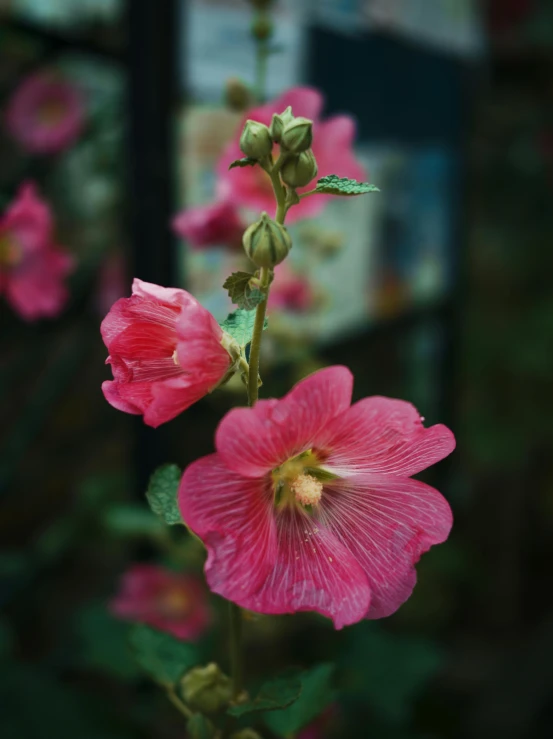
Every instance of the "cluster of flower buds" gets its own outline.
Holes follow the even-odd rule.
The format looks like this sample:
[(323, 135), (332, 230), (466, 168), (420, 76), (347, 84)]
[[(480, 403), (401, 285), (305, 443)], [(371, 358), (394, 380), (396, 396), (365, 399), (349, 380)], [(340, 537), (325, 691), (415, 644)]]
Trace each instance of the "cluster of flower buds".
[(246, 121), (240, 140), (240, 147), (243, 153), (247, 156), (261, 162), (267, 159), (272, 151), (273, 144), (279, 144), (285, 159), (280, 171), (282, 181), (289, 187), (293, 189), (306, 186), (316, 177), (318, 170), (316, 160), (311, 149), (313, 138), (313, 122), (305, 117), (294, 117), (290, 106), (280, 114), (273, 114), (271, 123), (269, 127), (262, 123), (252, 120)]

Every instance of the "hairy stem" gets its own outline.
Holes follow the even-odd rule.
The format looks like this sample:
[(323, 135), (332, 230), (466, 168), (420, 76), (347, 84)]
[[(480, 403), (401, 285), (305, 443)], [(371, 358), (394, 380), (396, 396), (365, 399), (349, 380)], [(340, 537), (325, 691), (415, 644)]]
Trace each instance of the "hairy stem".
[[(264, 294), (265, 298), (257, 307), (250, 349), (248, 377), (248, 406), (253, 407), (258, 400), (259, 390), (259, 372), (260, 352), (270, 285), (271, 271), (267, 268), (261, 268), (260, 273), (260, 287)], [(230, 601), (229, 606), (230, 634), (230, 650), (231, 672), (233, 688), (233, 698), (236, 700), (242, 691), (243, 685), (242, 638), (242, 616), (240, 607)], [(270, 176), (277, 203), (276, 221), (283, 224), (286, 216), (286, 191), (281, 182), (279, 172), (284, 158), (282, 154), (275, 164), (268, 162), (264, 168)]]
[(260, 353), (263, 329), (265, 320), (266, 310), (269, 288), (269, 280), (270, 276), (268, 268), (262, 268), (260, 272), (260, 285), (261, 289), (265, 294), (265, 299), (257, 306), (252, 339), (250, 347), (248, 384), (248, 403), (251, 408), (255, 404), (258, 398), (258, 384)]

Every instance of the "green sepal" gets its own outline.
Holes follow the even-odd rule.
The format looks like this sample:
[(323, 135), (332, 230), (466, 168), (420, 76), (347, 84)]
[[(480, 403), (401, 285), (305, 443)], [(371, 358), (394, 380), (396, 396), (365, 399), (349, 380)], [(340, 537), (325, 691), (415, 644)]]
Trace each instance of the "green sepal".
[(177, 501), (178, 489), (182, 472), (178, 466), (173, 464), (166, 464), (156, 469), (150, 478), (146, 495), (149, 504), (152, 511), (164, 521), (167, 525), (183, 524)]
[(379, 188), (374, 185), (369, 183), (359, 182), (355, 179), (343, 178), (333, 175), (328, 175), (318, 180), (315, 190), (316, 193), (336, 195), (339, 196), (354, 196), (364, 194), (371, 192), (380, 192)]
[(230, 300), (241, 309), (248, 311), (253, 309), (264, 300), (265, 296), (263, 292), (256, 287), (250, 286), (250, 281), (255, 275), (245, 272), (240, 271), (232, 273), (223, 284), (223, 288), (227, 289)]
[(331, 681), (334, 665), (325, 663), (303, 672), (298, 676), (301, 683), (301, 693), (296, 701), (282, 710), (269, 713), (263, 717), (266, 724), (277, 735), (284, 737), (295, 734), (322, 713), (333, 701), (334, 697), (331, 685)]
[[(238, 344), (242, 348), (246, 347), (252, 340), (256, 311), (254, 310), (249, 310), (238, 309), (228, 315), (224, 321), (220, 323), (221, 328), (229, 334)], [(265, 319), (264, 326), (264, 330), (268, 327), (267, 319)]]
[(249, 166), (253, 166), (257, 164), (257, 160), (251, 157), (245, 157), (232, 161), (228, 168), (230, 170), (237, 167), (241, 168)]
[(146, 672), (158, 683), (167, 687), (175, 685), (184, 673), (196, 665), (199, 660), (198, 652), (195, 646), (176, 639), (164, 632), (159, 631), (142, 624), (136, 624), (130, 632), (130, 645), (136, 659), (141, 668)]
[(212, 739), (215, 734), (215, 729), (212, 723), (202, 714), (196, 713), (189, 718), (187, 722), (187, 728), (189, 739)]
[(300, 696), (302, 689), (302, 685), (299, 678), (299, 671), (292, 670), (272, 680), (268, 681), (262, 685), (256, 697), (252, 700), (236, 705), (230, 707), (227, 712), (234, 717), (240, 717), (247, 714), (262, 711), (275, 711), (284, 709), (293, 704)]

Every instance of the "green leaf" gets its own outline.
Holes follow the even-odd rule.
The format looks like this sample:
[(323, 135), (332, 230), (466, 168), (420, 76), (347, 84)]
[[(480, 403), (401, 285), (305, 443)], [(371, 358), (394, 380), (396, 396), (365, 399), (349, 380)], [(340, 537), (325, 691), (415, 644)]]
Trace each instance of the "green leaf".
[(341, 178), (336, 175), (328, 175), (318, 180), (315, 192), (323, 194), (329, 194), (341, 196), (354, 196), (372, 192), (379, 192), (379, 188), (372, 184), (360, 182), (353, 179)]
[(253, 158), (249, 157), (245, 157), (240, 159), (235, 160), (229, 165), (228, 170), (238, 167), (242, 168), (248, 166), (253, 166), (257, 164), (257, 160)]
[(104, 526), (109, 532), (118, 536), (125, 536), (134, 537), (158, 535), (163, 531), (163, 526), (159, 519), (150, 512), (146, 507), (139, 505), (121, 503), (111, 506), (105, 511), (103, 519)]
[(151, 509), (159, 517), (168, 525), (183, 524), (182, 518), (179, 510), (177, 501), (178, 489), (182, 472), (179, 467), (173, 464), (166, 464), (155, 470), (150, 479), (146, 496)]
[(86, 607), (77, 614), (76, 631), (79, 644), (77, 651), (77, 656), (81, 665), (88, 668), (97, 669), (107, 674), (126, 680), (131, 680), (139, 674), (138, 668), (128, 645), (129, 624), (113, 617), (107, 610), (105, 604), (94, 604)]
[(408, 724), (414, 711), (415, 701), (443, 663), (443, 655), (436, 643), (425, 638), (391, 634), (378, 624), (366, 622), (350, 628), (348, 635), (349, 648), (345, 647), (343, 670), (347, 683), (348, 694), (363, 703), (363, 707), (369, 704), (375, 716), (390, 725)]
[(264, 293), (257, 288), (250, 286), (250, 280), (254, 275), (244, 272), (239, 271), (231, 274), (223, 284), (223, 288), (227, 289), (230, 299), (240, 308), (248, 311), (253, 309), (264, 300)]
[(199, 657), (195, 646), (176, 639), (166, 633), (158, 631), (145, 625), (140, 624), (133, 627), (130, 636), (130, 643), (136, 659), (140, 666), (157, 682), (165, 686), (172, 686), (181, 678), (184, 673), (197, 664)]
[(283, 737), (293, 735), (312, 721), (324, 711), (332, 702), (334, 697), (331, 687), (331, 678), (335, 667), (330, 664), (321, 664), (310, 670), (301, 673), (299, 677), (301, 684), (301, 693), (298, 699), (291, 705), (283, 710), (267, 714), (264, 718), (266, 725), (276, 734)]
[(228, 713), (233, 716), (238, 717), (251, 713), (261, 711), (272, 711), (286, 708), (299, 698), (302, 688), (298, 671), (294, 670), (263, 684), (258, 694), (253, 700), (233, 706), (228, 709)]
[(206, 717), (201, 714), (194, 714), (187, 720), (187, 728), (190, 739), (211, 739), (214, 735), (214, 729), (213, 725)]
[[(247, 310), (239, 309), (228, 315), (226, 319), (220, 324), (222, 329), (231, 335), (242, 348), (249, 344), (252, 338), (256, 310)], [(265, 320), (264, 327), (264, 331), (267, 327), (267, 320)]]

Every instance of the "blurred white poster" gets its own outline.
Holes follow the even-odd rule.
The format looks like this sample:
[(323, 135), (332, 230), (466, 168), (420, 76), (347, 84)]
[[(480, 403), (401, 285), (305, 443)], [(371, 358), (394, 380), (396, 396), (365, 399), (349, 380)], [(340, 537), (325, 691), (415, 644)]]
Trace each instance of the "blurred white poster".
[[(220, 101), (226, 80), (230, 77), (237, 77), (253, 85), (255, 80), (255, 43), (251, 33), (253, 13), (251, 4), (246, 0), (182, 0), (183, 55), (180, 81), (195, 100), (205, 102)], [(301, 81), (302, 73), (305, 27), (302, 21), (302, 4), (291, 0), (277, 0), (272, 7), (271, 13), (274, 29), (270, 44), (274, 52), (267, 58), (266, 97), (274, 97), (288, 87), (294, 86)]]

